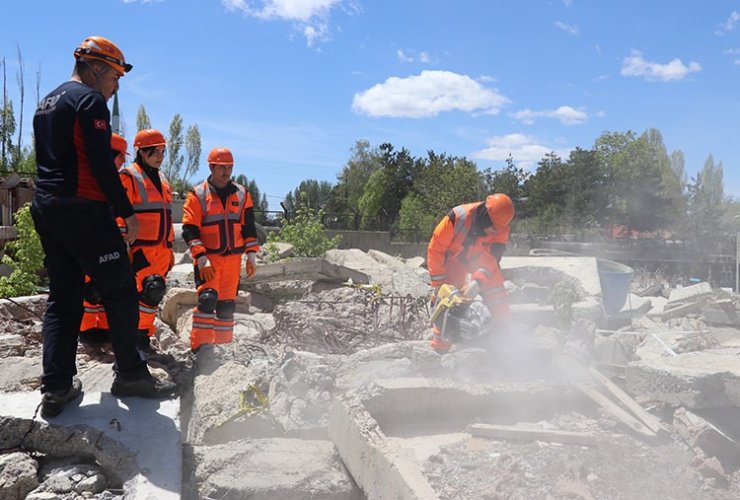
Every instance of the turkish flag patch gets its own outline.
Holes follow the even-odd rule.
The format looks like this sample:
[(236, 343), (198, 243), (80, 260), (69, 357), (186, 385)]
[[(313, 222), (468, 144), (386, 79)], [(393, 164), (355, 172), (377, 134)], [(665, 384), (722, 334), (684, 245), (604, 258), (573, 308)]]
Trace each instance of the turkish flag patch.
[(102, 130), (106, 130), (107, 128), (107, 124), (105, 120), (99, 119), (94, 119), (93, 121), (94, 127), (95, 129)]

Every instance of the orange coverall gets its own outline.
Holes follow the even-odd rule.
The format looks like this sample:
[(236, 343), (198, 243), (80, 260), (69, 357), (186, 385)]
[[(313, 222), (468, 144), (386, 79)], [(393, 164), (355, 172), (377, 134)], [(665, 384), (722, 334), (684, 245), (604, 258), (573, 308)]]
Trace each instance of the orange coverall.
[[(149, 177), (137, 163), (120, 169), (119, 175), (124, 188), (133, 207), (140, 227), (138, 237), (129, 249), (129, 256), (136, 274), (136, 281), (139, 294), (139, 318), (138, 329), (150, 336), (154, 336), (154, 321), (158, 308), (159, 301), (144, 290), (153, 284), (153, 277), (160, 276), (162, 281), (157, 281), (155, 285), (158, 289), (164, 285), (164, 278), (174, 264), (173, 259), (172, 244), (174, 236), (172, 213), (172, 188), (161, 173), (159, 173), (162, 189), (161, 194)], [(94, 304), (85, 301), (83, 317), (80, 330), (84, 331), (92, 328), (107, 329), (108, 325), (103, 303)], [(126, 226), (119, 219), (119, 226), (123, 232)]]
[[(498, 264), (509, 237), (508, 227), (489, 236), (475, 228), (476, 217), (488, 216), (485, 212), (484, 202), (477, 202), (454, 207), (438, 224), (428, 245), (427, 262), (432, 286), (437, 287), (443, 284), (450, 284), (461, 290), (465, 286), (467, 275), (471, 273), (471, 279), (476, 280), (480, 283), (480, 295), (494, 318), (500, 320), (509, 319), (510, 311), (504, 286), (504, 278)], [(443, 340), (439, 329), (434, 325), (434, 336), (430, 346), (439, 351), (446, 351), (451, 347), (449, 343)]]
[[(221, 191), (227, 194), (223, 202), (215, 187), (205, 180), (188, 193), (184, 206), (183, 219), (183, 235), (189, 246), (194, 263), (195, 277), (198, 294), (198, 303), (194, 309), (191, 336), (191, 349), (195, 350), (204, 344), (220, 344), (232, 342), (233, 337), (235, 300), (240, 277), (242, 255), (246, 252), (258, 252), (260, 247), (256, 235), (252, 198), (249, 192), (241, 185), (231, 182)], [(201, 279), (197, 262), (206, 256), (216, 275), (208, 281)]]

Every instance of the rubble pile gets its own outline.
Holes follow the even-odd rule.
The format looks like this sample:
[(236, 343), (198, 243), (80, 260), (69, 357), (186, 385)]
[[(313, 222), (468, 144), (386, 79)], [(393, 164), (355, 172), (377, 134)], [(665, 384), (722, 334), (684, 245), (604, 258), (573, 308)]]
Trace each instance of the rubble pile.
[[(189, 352), (188, 337), (196, 297), (186, 257), (179, 259), (157, 322), (156, 353), (148, 359), (153, 371), (180, 383), (178, 430), (183, 455), (169, 458), (180, 466), (178, 487), (157, 483), (155, 474), (141, 470), (142, 454), (120, 455), (118, 464), (101, 450), (51, 445), (63, 435), (105, 436), (115, 443), (139, 428), (73, 429), (67, 424), (8, 414), (0, 410), (0, 499), (159, 498), (355, 499), (406, 498), (455, 500), (521, 498), (582, 499), (739, 498), (740, 492), (740, 331), (735, 323), (736, 296), (701, 284), (679, 290), (642, 283), (616, 314), (605, 315), (595, 259), (580, 257), (503, 257), (502, 266), (512, 300), (513, 328), (441, 356), (428, 348), (430, 287), (419, 259), (402, 260), (377, 251), (333, 250), (321, 261), (261, 264), (262, 280), (241, 281), (233, 343)], [(0, 302), (0, 403), (24, 396), (39, 402), (40, 320), (45, 298), (40, 296)], [(78, 350), (78, 365), (85, 392), (83, 406), (64, 409), (71, 419), (89, 409), (84, 403), (99, 393), (102, 405), (110, 386), (111, 351), (104, 339), (85, 339)], [(570, 282), (575, 293), (553, 306), (552, 288)], [(160, 487), (155, 496), (132, 495), (132, 484)]]

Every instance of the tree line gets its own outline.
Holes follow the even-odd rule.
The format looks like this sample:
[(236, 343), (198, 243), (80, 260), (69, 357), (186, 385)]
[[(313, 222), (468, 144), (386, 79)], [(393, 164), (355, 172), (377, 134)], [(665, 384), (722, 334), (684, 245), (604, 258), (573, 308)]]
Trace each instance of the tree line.
[(500, 169), (480, 169), (469, 159), (428, 151), (425, 157), (413, 157), (406, 148), (396, 149), (390, 142), (374, 147), (366, 140), (358, 140), (334, 184), (325, 181), (305, 180), (285, 196), (283, 207), (290, 214), (300, 204), (323, 211), (327, 226), (348, 229), (389, 229), (398, 233), (411, 232), (427, 239), (440, 218), (456, 205), (481, 200), (491, 193), (504, 192), (515, 200), (518, 212), (512, 228), (517, 234), (544, 237), (567, 234), (590, 239), (612, 236), (650, 236), (681, 239), (701, 246), (720, 241), (740, 223), (733, 216), (740, 213), (739, 203), (724, 194), (722, 162), (716, 162), (710, 154), (696, 175), (688, 179), (683, 152), (679, 150), (668, 152), (659, 129), (650, 129), (640, 134), (633, 132), (604, 132), (589, 149), (577, 147), (564, 159), (553, 152), (541, 159), (532, 172), (519, 166), (511, 155)]

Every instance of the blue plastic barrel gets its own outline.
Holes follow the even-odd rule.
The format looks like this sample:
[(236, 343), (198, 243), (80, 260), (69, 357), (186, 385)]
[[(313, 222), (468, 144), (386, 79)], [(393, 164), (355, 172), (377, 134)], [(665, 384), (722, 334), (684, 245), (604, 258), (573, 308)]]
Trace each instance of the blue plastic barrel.
[(614, 261), (603, 259), (597, 259), (597, 267), (600, 279), (600, 283), (602, 295), (602, 303), (607, 314), (614, 314), (620, 311), (625, 304), (630, 288), (630, 284), (634, 275), (634, 270), (630, 267)]

